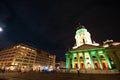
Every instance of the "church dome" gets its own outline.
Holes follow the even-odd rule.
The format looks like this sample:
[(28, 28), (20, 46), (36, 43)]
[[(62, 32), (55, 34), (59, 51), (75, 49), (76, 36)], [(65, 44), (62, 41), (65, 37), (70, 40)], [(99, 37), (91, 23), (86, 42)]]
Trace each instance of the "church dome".
[(87, 30), (84, 26), (79, 26), (77, 29), (76, 34), (80, 34), (88, 31)]

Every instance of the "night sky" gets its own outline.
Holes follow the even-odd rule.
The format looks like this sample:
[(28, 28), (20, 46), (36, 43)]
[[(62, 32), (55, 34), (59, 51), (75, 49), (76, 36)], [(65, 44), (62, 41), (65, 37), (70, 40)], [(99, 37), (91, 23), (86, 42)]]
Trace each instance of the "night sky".
[(94, 0), (67, 0), (69, 1), (61, 0), (33, 0), (14, 0), (16, 1), (10, 0), (3, 0), (5, 1), (0, 1), (0, 27), (2, 27), (4, 32), (0, 32), (0, 48), (6, 47), (15, 44), (20, 43), (24, 43), (32, 46), (36, 48), (48, 51), (49, 53), (57, 55), (57, 57), (62, 58), (64, 61), (66, 51), (70, 48), (75, 44), (75, 33), (78, 23), (81, 23), (81, 25), (84, 25), (91, 34), (92, 39), (96, 41), (97, 43), (101, 43), (106, 40), (108, 39), (112, 39), (116, 42), (120, 41), (120, 32), (119, 28), (120, 24), (120, 9), (117, 3), (117, 2), (110, 1)]

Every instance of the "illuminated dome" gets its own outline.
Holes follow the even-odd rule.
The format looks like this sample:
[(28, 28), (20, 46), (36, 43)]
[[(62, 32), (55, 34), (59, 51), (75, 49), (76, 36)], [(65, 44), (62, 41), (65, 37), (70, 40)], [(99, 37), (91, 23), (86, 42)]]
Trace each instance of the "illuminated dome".
[(91, 36), (91, 34), (89, 33), (85, 27), (86, 26), (81, 26), (80, 24), (78, 28), (77, 26), (77, 30), (75, 36), (76, 42), (76, 46), (72, 47), (75, 48), (76, 48), (84, 44), (97, 45), (95, 46), (99, 45), (95, 43), (96, 44), (92, 43)]
[(77, 28), (79, 29), (76, 31), (76, 34), (79, 34), (87, 32), (87, 28), (86, 30), (84, 26), (81, 26)]

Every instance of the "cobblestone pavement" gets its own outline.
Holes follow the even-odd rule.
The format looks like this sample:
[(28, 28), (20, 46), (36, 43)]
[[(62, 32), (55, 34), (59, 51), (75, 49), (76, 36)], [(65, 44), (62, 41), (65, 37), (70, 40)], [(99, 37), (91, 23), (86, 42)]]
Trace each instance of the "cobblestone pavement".
[(40, 73), (36, 72), (22, 73), (12, 72), (14, 73), (0, 73), (0, 80), (120, 80), (120, 74), (119, 73), (111, 74), (84, 74), (70, 73), (42, 73), (38, 72)]

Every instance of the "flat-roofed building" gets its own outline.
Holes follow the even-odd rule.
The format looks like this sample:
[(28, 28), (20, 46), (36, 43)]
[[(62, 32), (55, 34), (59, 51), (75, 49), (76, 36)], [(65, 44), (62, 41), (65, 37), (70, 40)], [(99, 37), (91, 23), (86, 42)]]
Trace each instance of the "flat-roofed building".
[(50, 69), (54, 69), (55, 67), (55, 62), (56, 56), (54, 55), (52, 55), (45, 51), (41, 50), (40, 50), (36, 52), (38, 53), (37, 54), (34, 67), (35, 70), (41, 70), (45, 67), (48, 67)]
[(21, 44), (14, 45), (7, 48), (2, 49), (0, 52), (0, 68), (3, 68), (1, 69), (5, 68), (7, 70), (28, 70), (26, 71), (33, 70), (41, 70), (37, 68), (39, 68), (43, 69), (44, 66), (50, 67), (51, 65), (53, 69), (55, 65), (55, 60), (56, 56), (48, 53), (48, 52), (42, 50), (38, 50), (38, 49), (32, 47), (25, 44), (19, 43)]

